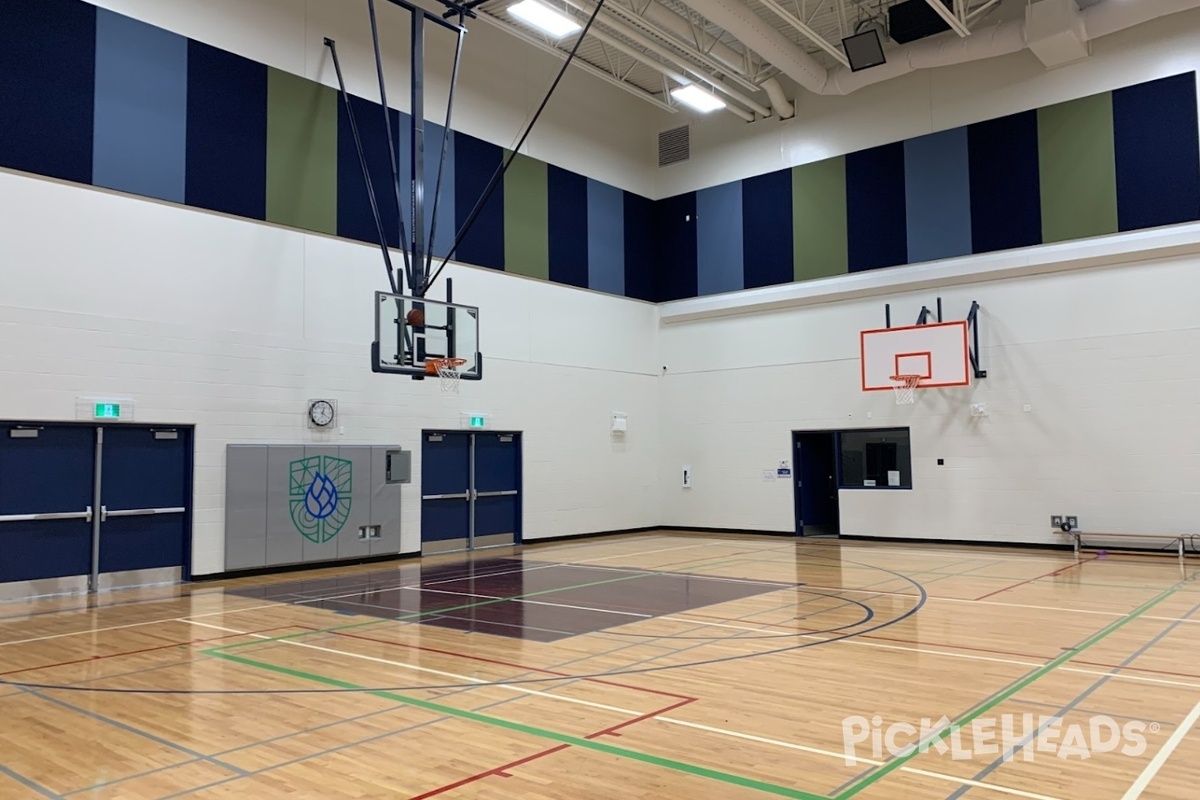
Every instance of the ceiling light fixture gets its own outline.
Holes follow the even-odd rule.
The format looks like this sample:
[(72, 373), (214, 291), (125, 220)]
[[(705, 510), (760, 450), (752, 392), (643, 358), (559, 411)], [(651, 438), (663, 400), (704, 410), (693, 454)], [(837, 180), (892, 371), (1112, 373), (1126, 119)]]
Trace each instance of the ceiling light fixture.
[(564, 14), (536, 0), (522, 0), (507, 8), (508, 12), (519, 19), (541, 30), (555, 38), (562, 38), (570, 34), (581, 30), (581, 26)]
[(672, 97), (684, 104), (703, 113), (708, 113), (726, 107), (726, 103), (712, 93), (704, 90), (693, 83), (671, 90)]

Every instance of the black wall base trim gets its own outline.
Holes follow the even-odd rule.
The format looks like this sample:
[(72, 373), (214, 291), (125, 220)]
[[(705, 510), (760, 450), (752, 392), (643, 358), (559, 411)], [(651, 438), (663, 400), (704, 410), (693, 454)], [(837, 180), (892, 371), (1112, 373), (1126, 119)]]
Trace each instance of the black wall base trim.
[[(798, 540), (829, 541), (843, 540), (901, 544), (960, 546), (1049, 551), (1071, 551), (1074, 545), (1068, 543), (997, 542), (973, 540), (924, 538), (905, 538), (858, 535), (843, 535), (836, 537), (797, 537), (793, 531), (773, 531), (704, 527), (663, 525), (540, 538), (525, 541), (518, 546), (531, 547), (545, 543), (550, 543), (645, 533), (676, 532), (743, 536), (752, 535), (794, 538)], [(192, 582), (206, 582), (377, 563), (381, 563), (420, 558), (421, 554), (417, 552), (382, 555), (364, 558), (283, 565), (194, 576)], [(1106, 548), (1085, 544), (1084, 550), (1109, 550), (1113, 552), (1147, 554), (1174, 555), (1174, 550), (1147, 548), (1112, 547)], [(1193, 555), (1197, 551), (1191, 550), (1188, 554)]]
[(417, 553), (399, 553), (351, 559), (338, 559), (316, 562), (306, 562), (230, 571), (193, 576), (192, 582), (205, 582), (243, 578), (340, 567), (405, 560), (419, 558), (421, 554)]
[(653, 532), (661, 529), (656, 526), (613, 530), (576, 534), (572, 534), (532, 539), (526, 538), (521, 544), (525, 546), (532, 546), (545, 543), (559, 542), (569, 540), (578, 540), (640, 533)]
[(1047, 550), (1060, 551), (1073, 549), (1073, 544), (1067, 543), (1000, 542), (956, 539), (892, 537), (857, 535), (841, 535), (839, 539), (851, 541), (869, 541), (874, 542), (923, 544), (1018, 549)]

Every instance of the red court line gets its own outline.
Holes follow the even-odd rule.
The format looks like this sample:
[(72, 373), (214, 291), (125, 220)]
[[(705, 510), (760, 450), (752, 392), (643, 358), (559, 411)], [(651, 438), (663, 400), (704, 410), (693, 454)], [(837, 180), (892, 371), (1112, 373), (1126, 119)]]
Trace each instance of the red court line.
[[(508, 763), (470, 776), (410, 798), (409, 800), (424, 800), (491, 776), (511, 777), (508, 771), (515, 767), (528, 763), (568, 748), (571, 745), (561, 744)], [(583, 738), (592, 739), (605, 735), (615, 734), (618, 730), (669, 712), (695, 701), (694, 698), (687, 698), (671, 705), (639, 716), (587, 735)]]
[(84, 658), (31, 667), (23, 668), (0, 672), (0, 677), (23, 672), (44, 670), (82, 663), (90, 663), (101, 660), (150, 652), (201, 643), (209, 642), (246, 635), (257, 634), (288, 628), (294, 628), (299, 626), (288, 625), (253, 631), (242, 634), (230, 634), (202, 639), (195, 639), (185, 642), (177, 642), (135, 650), (103, 655), (94, 655)]
[(1033, 578), (1010, 585), (973, 599), (976, 601), (980, 601), (995, 595), (1048, 577), (1052, 577), (1060, 575), (1089, 561), (1096, 560), (1099, 556), (1094, 556), (1076, 562), (1072, 564)]
[[(526, 671), (559, 676), (566, 678), (577, 678), (574, 675), (553, 670), (462, 653), (400, 642), (386, 640), (338, 631), (328, 631), (333, 635), (415, 650), (423, 651), (521, 669)], [(690, 702), (698, 698), (685, 695), (658, 690), (597, 678), (584, 678), (585, 681), (629, 689), (641, 692), (674, 698)]]

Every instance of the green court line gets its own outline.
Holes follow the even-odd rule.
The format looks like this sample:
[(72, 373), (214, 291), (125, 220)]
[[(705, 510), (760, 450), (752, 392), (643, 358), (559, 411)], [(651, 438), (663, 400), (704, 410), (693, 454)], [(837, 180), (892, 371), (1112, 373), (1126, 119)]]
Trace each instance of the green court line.
[(1180, 587), (1176, 586), (1166, 590), (1090, 637), (1075, 647), (1016, 681), (988, 700), (953, 722), (932, 738), (907, 754), (899, 757), (862, 778), (837, 795), (833, 796), (832, 800), (847, 800), (903, 766), (908, 762), (925, 751), (936, 742), (950, 735), (955, 730), (965, 726), (1073, 658), (1175, 594)]
[[(460, 709), (390, 692), (368, 690), (363, 693), (445, 715), (628, 759), (692, 775), (798, 800), (827, 800), (823, 796), (734, 774), (606, 744), (596, 741), (531, 726), (480, 713)], [(365, 687), (336, 679), (257, 661), (228, 653), (214, 652), (214, 656), (229, 661), (347, 690), (359, 690)]]

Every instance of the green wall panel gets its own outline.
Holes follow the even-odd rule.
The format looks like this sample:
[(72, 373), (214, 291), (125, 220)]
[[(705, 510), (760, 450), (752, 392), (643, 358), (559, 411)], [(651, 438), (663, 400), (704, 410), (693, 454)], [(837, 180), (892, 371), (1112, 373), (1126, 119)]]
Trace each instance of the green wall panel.
[(1049, 243), (1118, 232), (1117, 195), (1112, 94), (1104, 93), (1038, 109), (1038, 141), (1043, 241)]
[(848, 246), (845, 157), (837, 157), (792, 168), (794, 280), (803, 280), (848, 273)]
[(271, 68), (268, 75), (267, 158), (266, 216), (268, 221), (322, 233), (337, 234), (337, 154), (338, 96), (336, 91), (319, 83)]
[(518, 154), (504, 176), (504, 235), (505, 271), (548, 280), (549, 276), (548, 185), (547, 163)]

